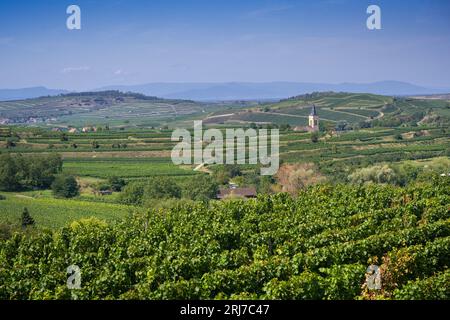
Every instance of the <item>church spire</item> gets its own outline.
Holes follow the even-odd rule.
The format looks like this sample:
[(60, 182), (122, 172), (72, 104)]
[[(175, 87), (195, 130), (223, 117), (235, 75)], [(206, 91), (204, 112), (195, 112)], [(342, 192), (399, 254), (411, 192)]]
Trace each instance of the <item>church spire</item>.
[(313, 116), (317, 116), (316, 108), (314, 104), (313, 103), (310, 115)]

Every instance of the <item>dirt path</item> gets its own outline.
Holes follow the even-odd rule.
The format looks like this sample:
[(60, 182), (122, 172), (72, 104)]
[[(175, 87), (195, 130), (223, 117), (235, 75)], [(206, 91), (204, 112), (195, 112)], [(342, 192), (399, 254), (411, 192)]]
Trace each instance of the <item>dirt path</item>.
[(15, 194), (14, 196), (19, 198), (32, 199), (34, 200), (36, 198), (33, 198), (33, 197), (20, 194)]

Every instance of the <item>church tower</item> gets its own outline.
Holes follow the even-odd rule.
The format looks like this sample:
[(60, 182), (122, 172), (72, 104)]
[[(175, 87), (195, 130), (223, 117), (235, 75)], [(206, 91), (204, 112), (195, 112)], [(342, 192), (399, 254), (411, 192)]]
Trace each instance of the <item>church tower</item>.
[(319, 129), (319, 117), (317, 114), (315, 105), (313, 105), (309, 116), (309, 127), (314, 131), (318, 131)]

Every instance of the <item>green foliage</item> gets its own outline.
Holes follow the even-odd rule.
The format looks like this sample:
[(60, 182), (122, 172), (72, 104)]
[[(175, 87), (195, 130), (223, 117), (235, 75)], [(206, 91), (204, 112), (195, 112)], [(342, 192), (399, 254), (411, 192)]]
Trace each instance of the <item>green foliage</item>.
[(181, 197), (181, 188), (177, 185), (173, 179), (165, 177), (156, 177), (149, 180), (144, 191), (144, 198), (156, 199), (179, 198)]
[(349, 180), (353, 183), (359, 184), (372, 182), (373, 183), (389, 183), (393, 184), (397, 181), (397, 177), (395, 171), (387, 165), (379, 166), (378, 165), (373, 167), (363, 168), (358, 170), (353, 173), (349, 176)]
[(27, 208), (24, 208), (23, 212), (22, 213), (21, 220), (21, 224), (22, 228), (26, 228), (26, 227), (34, 225), (35, 223), (34, 219), (31, 216)]
[(14, 227), (11, 223), (7, 222), (4, 222), (0, 223), (0, 241), (9, 239), (10, 238), (11, 238), (14, 228)]
[(60, 137), (60, 141), (64, 142), (69, 141), (69, 138), (66, 133), (61, 133)]
[(224, 164), (226, 165), (217, 166), (214, 170), (213, 174), (214, 178), (218, 184), (223, 185), (228, 183), (230, 179), (242, 175), (242, 171), (238, 165), (234, 165)]
[(15, 190), (19, 189), (21, 185), (20, 183), (21, 179), (20, 170), (18, 164), (13, 157), (8, 154), (0, 154), (0, 190)]
[(123, 179), (116, 176), (113, 176), (108, 178), (108, 182), (111, 187), (112, 191), (119, 192), (120, 192), (125, 185), (126, 185), (126, 181)]
[(138, 205), (142, 204), (144, 194), (145, 184), (146, 183), (140, 182), (129, 182), (123, 189), (118, 200), (122, 203), (130, 205)]
[[(0, 299), (70, 299), (71, 294), (66, 286), (68, 265), (77, 264), (82, 270), (82, 288), (76, 292), (79, 299), (359, 299), (363, 298), (412, 299), (449, 299), (450, 216), (448, 211), (450, 178), (442, 177), (431, 183), (403, 188), (385, 185), (347, 186), (316, 186), (303, 191), (295, 198), (281, 194), (244, 201), (238, 200), (205, 204), (189, 202), (130, 217), (117, 224), (108, 224), (97, 219), (82, 220), (54, 232), (42, 232), (32, 237), (16, 234), (0, 242)], [(382, 290), (365, 297), (363, 289), (366, 267), (378, 260), (382, 271)]]
[(58, 175), (55, 179), (51, 186), (53, 193), (56, 197), (69, 198), (71, 198), (75, 197), (79, 195), (79, 188), (78, 184), (76, 180), (73, 176), (67, 175)]
[(28, 164), (26, 179), (27, 180), (26, 184), (35, 187), (42, 189), (50, 187), (55, 178), (55, 175), (62, 171), (62, 165), (63, 165), (61, 156), (54, 154), (50, 154), (47, 156), (32, 156), (25, 160)]
[(119, 220), (139, 209), (134, 207), (112, 203), (102, 202), (85, 201), (77, 199), (55, 198), (48, 196), (27, 196), (20, 194), (11, 193), (6, 195), (6, 199), (1, 201), (0, 206), (0, 225), (5, 223), (9, 226), (8, 221), (12, 221), (19, 226), (22, 212), (24, 207), (28, 208), (36, 222), (36, 228), (41, 229), (57, 229), (63, 227), (72, 221), (87, 217), (94, 216), (109, 222)]
[(0, 190), (13, 191), (23, 188), (30, 187), (43, 189), (44, 188), (48, 188), (54, 180), (54, 176), (62, 171), (62, 160), (60, 156), (56, 154), (26, 156), (5, 154), (0, 156)]
[(394, 293), (394, 298), (400, 300), (448, 300), (450, 296), (450, 270), (445, 270), (445, 271), (438, 273), (427, 278), (410, 281), (400, 289), (397, 289)]
[(201, 201), (207, 201), (216, 197), (219, 189), (217, 182), (215, 182), (213, 178), (205, 175), (202, 175), (188, 181), (184, 187), (183, 192), (183, 196), (189, 199)]

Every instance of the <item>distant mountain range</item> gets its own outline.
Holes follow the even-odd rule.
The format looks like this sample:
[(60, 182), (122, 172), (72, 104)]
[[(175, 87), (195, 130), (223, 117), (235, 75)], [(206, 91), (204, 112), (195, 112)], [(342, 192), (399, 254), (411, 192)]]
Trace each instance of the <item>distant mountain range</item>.
[(322, 83), (284, 82), (251, 83), (247, 82), (215, 83), (152, 83), (134, 86), (110, 86), (99, 89), (102, 90), (108, 89), (112, 90), (131, 91), (166, 98), (171, 98), (197, 100), (242, 100), (265, 99), (279, 99), (297, 95), (319, 91), (351, 92), (358, 93), (368, 93), (384, 95), (420, 95), (444, 93), (450, 92), (450, 89), (441, 89), (421, 87), (408, 83), (396, 81), (383, 81), (379, 82), (361, 84), (355, 83), (330, 84)]
[[(450, 88), (440, 89), (423, 87), (404, 82), (394, 81), (380, 81), (382, 82), (364, 83), (345, 83), (337, 84), (315, 83), (293, 82), (266, 82), (262, 83), (240, 82), (218, 83), (151, 83), (139, 85), (126, 85), (110, 86), (93, 89), (93, 91), (114, 90), (119, 90), (125, 92), (133, 92), (140, 93), (151, 96), (157, 96), (163, 98), (197, 100), (197, 101), (238, 100), (253, 100), (280, 99), (312, 92), (319, 91), (351, 92), (356, 93), (368, 93), (392, 96), (421, 95), (442, 94), (450, 92)], [(0, 100), (16, 100), (51, 95), (56, 95), (69, 92), (66, 90), (52, 89), (48, 89), (44, 87), (32, 87), (34, 88), (14, 89), (0, 89)]]
[(49, 89), (45, 87), (39, 86), (41, 87), (34, 87), (15, 89), (0, 89), (0, 101), (20, 100), (21, 99), (35, 98), (45, 96), (51, 96), (58, 95), (63, 93), (67, 93), (70, 91), (58, 89)]

